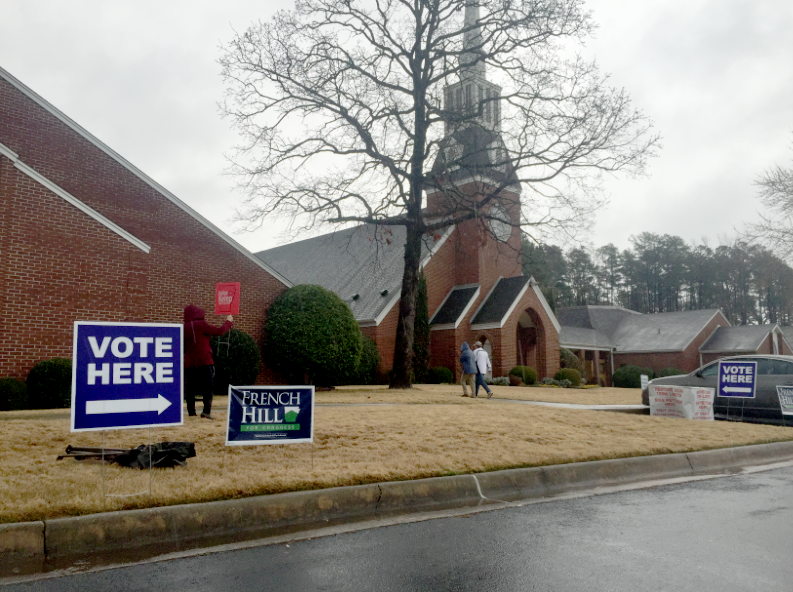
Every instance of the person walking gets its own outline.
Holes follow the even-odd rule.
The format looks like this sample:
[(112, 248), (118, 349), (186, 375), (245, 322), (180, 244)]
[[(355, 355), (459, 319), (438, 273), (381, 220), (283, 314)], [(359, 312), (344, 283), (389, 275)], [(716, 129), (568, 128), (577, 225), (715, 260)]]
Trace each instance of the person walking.
[(489, 400), (492, 396), (492, 392), (489, 388), (484, 379), (485, 375), (493, 369), (487, 351), (483, 349), (481, 342), (478, 341), (474, 343), (474, 352), (477, 370), (476, 377), (476, 383), (475, 396), (478, 397), (478, 392), (480, 385), (484, 388), (487, 393), (487, 397)]
[[(462, 372), (461, 383), (463, 391), (463, 397), (474, 397), (474, 392), (475, 378), (477, 370), (474, 352), (470, 348), (467, 342), (462, 343), (460, 360), (462, 367)], [(470, 389), (470, 396), (467, 392), (466, 386), (468, 385)]]
[(194, 305), (187, 305), (184, 310), (184, 350), (185, 396), (189, 416), (196, 416), (195, 402), (196, 396), (201, 396), (203, 400), (203, 410), (200, 417), (212, 420), (211, 411), (213, 394), (214, 362), (209, 337), (223, 335), (233, 327), (233, 315), (228, 315), (223, 325), (215, 328), (204, 320), (205, 314), (202, 309)]

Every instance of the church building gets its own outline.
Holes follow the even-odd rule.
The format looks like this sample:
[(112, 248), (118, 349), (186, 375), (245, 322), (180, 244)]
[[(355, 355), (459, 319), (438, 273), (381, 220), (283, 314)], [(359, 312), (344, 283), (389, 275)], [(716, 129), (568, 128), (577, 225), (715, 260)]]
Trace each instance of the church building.
[[(508, 158), (501, 134), (500, 87), (487, 80), (484, 63), (477, 60), (474, 52), (464, 50), (478, 46), (478, 31), (474, 26), (465, 36), (460, 80), (444, 89), (444, 108), (449, 115), (439, 153), (431, 171), (432, 188), (427, 191), (425, 217), (430, 223), (463, 211), (482, 213), (424, 236), (421, 267), (426, 278), (431, 329), (430, 366), (445, 366), (460, 376), (459, 356), (462, 343), (480, 341), (491, 356), (494, 376), (505, 376), (516, 364), (534, 367), (540, 377), (553, 376), (559, 368), (559, 323), (534, 279), (522, 275), (520, 220), (520, 184)], [(262, 261), (295, 284), (317, 284), (333, 291), (349, 304), (364, 334), (375, 340), (386, 371), (392, 367), (404, 261), (405, 227), (397, 225), (363, 225), (256, 253)], [(478, 20), (478, 7), (467, 6), (465, 18), (471, 24)]]

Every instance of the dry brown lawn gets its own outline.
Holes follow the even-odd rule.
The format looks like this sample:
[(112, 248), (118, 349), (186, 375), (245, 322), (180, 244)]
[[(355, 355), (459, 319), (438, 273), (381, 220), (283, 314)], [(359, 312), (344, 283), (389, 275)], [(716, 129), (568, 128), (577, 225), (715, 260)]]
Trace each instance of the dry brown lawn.
[[(149, 472), (121, 468), (93, 461), (55, 460), (67, 445), (98, 446), (103, 442), (101, 432), (69, 433), (68, 410), (0, 413), (0, 522), (24, 521), (121, 509), (205, 501), (288, 491), (600, 459), (696, 450), (793, 439), (793, 430), (780, 427), (720, 422), (696, 422), (628, 414), (548, 408), (458, 397), (457, 387), (434, 386), (390, 393), (379, 388), (351, 388), (317, 394), (318, 403), (391, 403), (395, 405), (349, 405), (316, 407), (315, 444), (237, 447), (224, 447), (225, 423), (224, 399), (219, 399), (215, 422), (192, 418), (183, 427), (152, 429), (151, 441), (195, 441), (198, 454), (183, 468), (153, 470), (153, 496), (148, 496)], [(132, 447), (149, 441), (148, 430), (107, 431), (104, 444), (108, 447)], [(136, 497), (104, 497), (102, 473), (108, 494), (147, 493)], [(503, 390), (533, 392), (540, 389), (501, 387), (495, 391), (500, 398)]]
[[(333, 391), (317, 393), (316, 399), (317, 403), (390, 403), (394, 402), (423, 404), (430, 403), (465, 403), (466, 399), (461, 397), (462, 389), (461, 385), (425, 385), (421, 384), (408, 391), (391, 391), (385, 386), (361, 387), (340, 387)], [(554, 387), (515, 387), (491, 386), (495, 398), (502, 399), (541, 401), (590, 405), (618, 405), (641, 404), (641, 389), (605, 388), (569, 389)], [(480, 387), (480, 397), (486, 395)]]

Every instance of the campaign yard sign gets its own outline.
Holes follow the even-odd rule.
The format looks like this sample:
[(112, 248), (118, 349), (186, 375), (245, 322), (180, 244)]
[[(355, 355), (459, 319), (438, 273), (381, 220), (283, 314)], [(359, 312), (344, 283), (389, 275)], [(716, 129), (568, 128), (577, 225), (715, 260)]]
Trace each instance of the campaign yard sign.
[(238, 315), (240, 303), (240, 282), (233, 282), (229, 283), (216, 283), (215, 306), (215, 314), (220, 315)]
[(229, 386), (229, 397), (226, 445), (292, 444), (313, 442), (314, 394), (314, 386)]
[(714, 421), (713, 403), (714, 399), (714, 388), (669, 385), (656, 385), (650, 384), (648, 388), (649, 394), (650, 411), (652, 416), (682, 418), (695, 420)]
[(74, 331), (71, 415), (71, 432), (99, 430), (183, 425), (183, 326), (179, 324), (140, 323), (76, 322)]
[(787, 386), (777, 385), (776, 388), (780, 404), (782, 415), (793, 415), (793, 387)]
[(719, 361), (718, 396), (722, 397), (743, 398), (754, 398), (756, 387), (756, 375), (757, 361)]

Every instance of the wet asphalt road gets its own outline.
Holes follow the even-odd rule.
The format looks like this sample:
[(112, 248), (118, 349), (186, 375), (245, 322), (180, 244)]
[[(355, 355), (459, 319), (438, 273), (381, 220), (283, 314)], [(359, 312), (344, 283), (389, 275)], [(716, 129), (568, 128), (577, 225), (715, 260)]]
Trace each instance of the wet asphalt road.
[(1, 587), (3, 592), (38, 590), (57, 591), (268, 591), (500, 591), (698, 591), (793, 591), (793, 466), (757, 473), (587, 497), (539, 503), (462, 516), (377, 528), (310, 540), (225, 552)]

